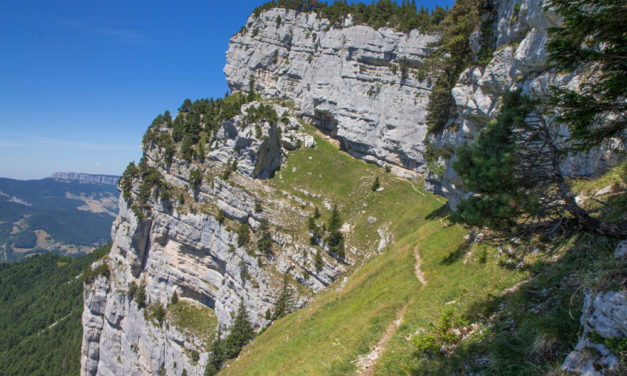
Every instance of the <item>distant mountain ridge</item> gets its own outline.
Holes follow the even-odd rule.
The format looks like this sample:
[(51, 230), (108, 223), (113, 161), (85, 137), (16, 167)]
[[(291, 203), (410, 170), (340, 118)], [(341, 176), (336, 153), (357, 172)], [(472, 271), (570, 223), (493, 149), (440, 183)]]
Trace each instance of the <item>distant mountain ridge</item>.
[(111, 175), (104, 175), (92, 174), (73, 172), (56, 172), (51, 175), (52, 179), (64, 181), (77, 181), (81, 183), (94, 183), (101, 184), (116, 185), (119, 178), (119, 176)]
[(0, 263), (18, 261), (35, 254), (50, 252), (74, 256), (89, 252), (94, 248), (110, 241), (110, 228), (117, 213), (118, 195), (117, 186), (113, 183), (118, 177), (70, 173), (55, 174), (58, 178), (48, 178), (37, 180), (20, 180), (0, 178)]

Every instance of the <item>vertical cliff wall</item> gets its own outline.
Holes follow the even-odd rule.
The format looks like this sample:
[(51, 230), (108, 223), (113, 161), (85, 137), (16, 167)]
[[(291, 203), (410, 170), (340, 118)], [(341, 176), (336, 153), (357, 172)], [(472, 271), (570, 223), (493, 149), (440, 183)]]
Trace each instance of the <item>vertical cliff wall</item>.
[(331, 27), (328, 20), (319, 18), (313, 13), (301, 13), (291, 10), (277, 8), (262, 12), (259, 16), (251, 15), (244, 29), (232, 37), (227, 54), (227, 64), (224, 69), (230, 89), (248, 91), (252, 82), (256, 91), (270, 97), (285, 97), (293, 100), (299, 110), (321, 129), (340, 140), (344, 148), (354, 156), (371, 162), (399, 167), (397, 172), (412, 176), (416, 173), (425, 171), (425, 111), (433, 81), (428, 76), (422, 77), (416, 72), (430, 51), (430, 45), (438, 40), (437, 35), (425, 34), (415, 30), (408, 34), (385, 28), (376, 30), (364, 25), (352, 26), (349, 16), (343, 28)]
[[(289, 277), (294, 309), (303, 306), (312, 296), (337, 278), (345, 268), (344, 263), (324, 254), (316, 261), (318, 251), (305, 240), (288, 235), (304, 229), (305, 219), (312, 214), (313, 206), (305, 200), (285, 194), (253, 178), (269, 176), (281, 163), (292, 142), (314, 146), (311, 137), (301, 133), (298, 121), (287, 113), (287, 108), (274, 106), (283, 122), (245, 121), (246, 111), (260, 104), (255, 101), (243, 107), (241, 114), (224, 122), (212, 142), (206, 145), (207, 159), (184, 161), (176, 153), (169, 164), (165, 160), (166, 151), (156, 142), (144, 143), (144, 160), (133, 175), (127, 172), (121, 184), (129, 189), (120, 196), (120, 212), (112, 227), (113, 245), (110, 254), (94, 266), (95, 282), (85, 285), (81, 375), (121, 375), (174, 374), (202, 375), (212, 337), (206, 338), (197, 327), (196, 319), (214, 323), (205, 332), (229, 327), (240, 302), (244, 303), (251, 322), (257, 330), (269, 323), (266, 311), (272, 311), (283, 286), (284, 275)], [(262, 221), (268, 219), (274, 251), (260, 254), (254, 242), (261, 234), (252, 232), (250, 244), (242, 244), (237, 233), (240, 224), (246, 224), (255, 232)], [(179, 309), (194, 310), (195, 317), (181, 319)], [(153, 131), (169, 135), (173, 130), (162, 127)], [(193, 173), (198, 170), (202, 178), (194, 183)], [(172, 297), (175, 293), (180, 302), (173, 304)], [(234, 169), (227, 178), (225, 168)], [(148, 198), (140, 208), (141, 197)]]
[[(453, 209), (468, 193), (452, 167), (458, 146), (472, 143), (481, 130), (499, 114), (502, 95), (515, 88), (521, 89), (523, 94), (535, 98), (548, 98), (552, 86), (576, 90), (582, 81), (593, 79), (589, 70), (582, 69), (572, 73), (565, 73), (550, 68), (547, 62), (548, 54), (546, 47), (550, 37), (548, 29), (561, 25), (557, 13), (545, 8), (544, 0), (506, 0), (493, 2), (494, 9), (482, 19), (492, 32), (494, 52), (492, 58), (486, 66), (476, 65), (468, 67), (460, 76), (452, 92), (458, 116), (452, 119), (441, 133), (428, 135), (428, 142), (438, 159), (440, 173), (431, 172), (427, 178), (426, 188), (447, 197)], [(562, 161), (562, 170), (566, 176), (588, 176), (597, 174), (613, 164), (617, 156), (612, 147), (592, 150), (588, 153), (571, 156)], [(478, 27), (470, 38), (470, 45), (475, 54), (479, 54), (482, 27)], [(565, 127), (553, 122), (553, 118), (548, 118), (549, 125), (555, 129), (557, 134), (567, 137), (569, 132)]]

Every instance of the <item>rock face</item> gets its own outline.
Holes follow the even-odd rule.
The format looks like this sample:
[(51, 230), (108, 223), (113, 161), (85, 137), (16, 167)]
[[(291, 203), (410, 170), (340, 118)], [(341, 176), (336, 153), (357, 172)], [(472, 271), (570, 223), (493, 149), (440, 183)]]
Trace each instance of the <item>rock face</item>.
[(425, 111), (432, 84), (428, 77), (418, 77), (416, 69), (430, 52), (429, 45), (439, 38), (435, 35), (423, 34), (417, 31), (406, 34), (387, 29), (376, 30), (366, 26), (351, 26), (351, 20), (347, 20), (344, 28), (331, 28), (327, 19), (319, 19), (315, 14), (275, 8), (249, 18), (246, 27), (232, 38), (227, 54), (227, 64), (224, 69), (230, 89), (238, 91), (248, 91), (252, 83), (255, 91), (267, 96), (288, 98), (323, 131), (339, 139), (345, 149), (354, 156), (380, 165), (387, 164), (398, 166), (397, 172), (403, 171), (410, 176), (425, 170), (424, 161), (426, 128), (425, 123)]
[[(583, 330), (574, 351), (570, 353), (562, 365), (562, 369), (569, 374), (578, 375), (595, 376), (617, 371), (621, 362), (617, 355), (610, 351), (604, 343), (597, 343), (603, 340), (620, 339), (627, 336), (627, 291), (612, 291), (593, 293), (589, 291), (585, 294), (584, 304), (580, 320)], [(622, 241), (617, 248), (615, 257), (625, 257), (619, 253), (627, 247), (627, 241)]]
[(64, 181), (76, 181), (82, 183), (92, 183), (101, 184), (116, 185), (119, 178), (119, 176), (109, 175), (98, 175), (82, 173), (70, 172), (56, 172), (51, 175), (52, 179)]
[[(458, 114), (456, 119), (452, 119), (442, 133), (430, 136), (428, 142), (435, 154), (440, 156), (438, 162), (443, 172), (439, 176), (432, 172), (427, 177), (425, 186), (428, 190), (448, 197), (450, 207), (454, 207), (468, 195), (452, 166), (456, 158), (456, 149), (463, 144), (470, 144), (488, 122), (495, 119), (500, 110), (500, 100), (505, 93), (515, 88), (520, 88), (524, 94), (533, 97), (549, 94), (551, 86), (575, 89), (587, 77), (583, 71), (572, 74), (563, 74), (547, 67), (547, 54), (548, 28), (560, 26), (559, 17), (550, 10), (545, 10), (543, 0), (506, 0), (496, 2), (493, 29), (495, 39), (493, 59), (484, 67), (472, 65), (461, 74), (452, 93)], [(569, 176), (587, 176), (596, 174), (612, 164), (613, 154), (607, 149), (596, 149), (585, 155), (572, 156), (562, 161), (562, 171)], [(470, 43), (475, 53), (479, 51), (480, 27), (471, 37)], [(548, 119), (559, 135), (567, 135), (567, 130)]]
[[(259, 103), (250, 103), (241, 114), (223, 123), (205, 161), (192, 163), (175, 158), (169, 166), (164, 166), (162, 149), (154, 144), (145, 146), (144, 156), (146, 165), (155, 168), (170, 188), (184, 193), (191, 204), (168, 205), (151, 195), (147, 203), (149, 214), (139, 219), (127, 200), (140, 196), (141, 181), (134, 182), (129, 196), (120, 195), (119, 212), (112, 229), (113, 245), (110, 254), (100, 263), (106, 263), (110, 271), (109, 277), (99, 276), (84, 289), (83, 335), (81, 366), (81, 375), (142, 375), (164, 373), (171, 375), (202, 375), (207, 361), (208, 344), (170, 319), (168, 305), (174, 292), (183, 300), (202, 307), (216, 316), (219, 327), (229, 327), (240, 302), (244, 303), (251, 322), (256, 330), (268, 324), (265, 313), (272, 308), (281, 291), (283, 276), (288, 274), (299, 287), (300, 295), (295, 292), (294, 308), (302, 307), (313, 295), (332, 282), (344, 271), (344, 266), (328, 256), (316, 264), (316, 250), (307, 243), (302, 245), (277, 229), (287, 220), (308, 217), (313, 209), (304, 200), (297, 201), (274, 192), (266, 185), (251, 178), (265, 178), (279, 166), (286, 151), (281, 140), (308, 142), (306, 136), (298, 132), (300, 126), (295, 119), (285, 115), (286, 109), (277, 107), (278, 116), (287, 119), (278, 126), (265, 122), (252, 124), (242, 121), (247, 109)], [(264, 218), (277, 228), (270, 233), (275, 248), (273, 254), (259, 254), (254, 246), (241, 245), (234, 229), (246, 222), (256, 231)], [(142, 309), (130, 295), (130, 283), (145, 289), (146, 307)], [(202, 169), (204, 178), (196, 190), (190, 190), (190, 175), (194, 169)], [(234, 161), (238, 161), (236, 172), (227, 180), (218, 175)], [(164, 323), (159, 324), (152, 314), (160, 306), (167, 312)], [(263, 204), (263, 211), (258, 210), (258, 204)], [(218, 212), (226, 218), (218, 220)]]

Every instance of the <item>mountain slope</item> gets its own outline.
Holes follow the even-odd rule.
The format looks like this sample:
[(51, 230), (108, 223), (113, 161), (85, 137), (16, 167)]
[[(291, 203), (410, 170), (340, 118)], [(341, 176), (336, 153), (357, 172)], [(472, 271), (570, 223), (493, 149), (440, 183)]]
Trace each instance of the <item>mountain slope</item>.
[(81, 329), (82, 285), (81, 272), (109, 250), (110, 246), (104, 246), (87, 255), (76, 258), (72, 258), (50, 254), (39, 255), (18, 263), (0, 265), (0, 349), (0, 375), (79, 375)]
[(107, 242), (110, 240), (110, 228), (117, 211), (118, 192), (116, 185), (108, 185), (55, 180), (50, 178), (38, 180), (23, 181), (4, 178), (0, 178), (0, 260), (12, 262), (20, 260), (29, 255), (50, 251), (68, 255), (79, 255)]
[[(490, 2), (463, 0), (444, 20), (443, 44), (464, 56), (441, 53), (445, 63), (426, 73), (421, 67), (430, 62), (427, 44), (440, 36), (352, 25), (351, 16), (332, 24), (315, 13), (276, 8), (274, 2), (250, 17), (247, 25), (231, 39), (225, 72), (233, 93), (221, 99), (185, 100), (174, 118), (169, 111), (157, 116), (143, 138), (143, 160), (129, 165), (121, 180), (120, 212), (113, 226), (114, 243), (110, 254), (93, 266), (94, 276), (85, 286), (81, 366), (82, 374), (164, 374), (213, 375), (226, 362), (220, 373), (229, 375), (468, 374), (540, 375), (560, 372), (561, 364), (577, 342), (581, 303), (594, 301), (595, 307), (605, 307), (604, 297), (625, 297), (624, 259), (611, 254), (617, 242), (582, 234), (564, 238), (538, 237), (523, 243), (518, 237), (490, 243), (492, 232), (451, 225), (448, 210), (469, 194), (451, 169), (457, 148), (474, 139), (499, 112), (503, 94), (518, 86), (527, 93), (548, 91), (552, 83), (573, 85), (583, 77), (577, 72), (567, 75), (545, 66), (547, 27), (559, 25), (559, 18), (539, 0)], [(577, 182), (579, 199), (591, 206), (597, 194), (610, 201), (606, 215), (624, 219), (624, 167), (618, 167), (600, 180)], [(621, 157), (615, 152), (599, 150), (563, 161), (577, 176), (599, 174)], [(624, 336), (606, 331), (604, 361), (616, 365)], [(424, 111), (432, 101), (447, 108), (441, 127), (428, 127)], [(174, 320), (182, 301), (194, 308), (201, 324)], [(449, 203), (419, 188), (419, 174), (429, 168), (428, 188), (449, 197)], [(578, 342), (586, 344), (596, 338), (583, 317), (584, 333)], [(443, 89), (440, 75), (452, 62), (455, 66)], [(240, 353), (254, 330), (258, 335)], [(433, 95), (437, 79), (441, 96)], [(611, 181), (609, 189), (595, 186)], [(383, 11), (391, 2), (381, 1)]]

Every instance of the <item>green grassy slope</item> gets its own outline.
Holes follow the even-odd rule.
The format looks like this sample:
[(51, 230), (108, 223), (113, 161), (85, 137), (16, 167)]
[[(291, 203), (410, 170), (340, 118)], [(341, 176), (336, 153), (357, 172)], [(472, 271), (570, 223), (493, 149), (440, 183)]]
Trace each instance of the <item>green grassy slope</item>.
[[(464, 264), (462, 248), (465, 233), (459, 226), (448, 226), (442, 218), (446, 213), (442, 203), (434, 196), (371, 165), (358, 161), (343, 153), (320, 137), (316, 137), (317, 149), (301, 150), (291, 153), (287, 163), (271, 182), (277, 187), (298, 195), (298, 189), (321, 195), (320, 202), (326, 197), (341, 207), (344, 217), (353, 227), (350, 246), (372, 248), (378, 240), (376, 229), (384, 223), (394, 238), (394, 243), (381, 254), (372, 258), (348, 277), (344, 285), (339, 280), (316, 297), (311, 305), (276, 322), (244, 349), (242, 355), (221, 372), (226, 375), (347, 375), (356, 372), (358, 357), (369, 353), (388, 327), (404, 309), (404, 320), (397, 332), (409, 333), (437, 319), (453, 300), (457, 304), (469, 304), (489, 294), (495, 294), (525, 278), (527, 273), (500, 268), (491, 258), (488, 262), (480, 262), (471, 256)], [(423, 287), (414, 274), (416, 247), (422, 257), (427, 284)], [(370, 189), (375, 176), (379, 176), (384, 190), (373, 193)], [(371, 225), (366, 221), (369, 216), (377, 217), (377, 222)], [(387, 364), (391, 374), (399, 374), (400, 370), (394, 370)], [(396, 336), (390, 346), (402, 340)]]
[[(287, 163), (271, 182), (277, 188), (298, 196), (303, 190), (321, 196), (315, 199), (321, 204), (325, 199), (339, 205), (347, 222), (352, 226), (348, 245), (359, 249), (353, 259), (370, 255), (366, 262), (349, 269), (347, 280), (337, 281), (315, 298), (311, 305), (275, 322), (243, 350), (242, 354), (222, 371), (222, 375), (353, 375), (361, 366), (360, 360), (387, 334), (389, 338), (367, 375), (434, 375), (476, 373), (502, 375), (537, 375), (560, 374), (559, 365), (577, 342), (581, 304), (585, 290), (625, 289), (625, 260), (614, 259), (611, 254), (617, 242), (581, 235), (551, 243), (538, 242), (525, 252), (478, 243), (467, 243), (465, 229), (447, 222), (448, 211), (439, 199), (375, 167), (353, 159), (316, 135), (317, 148), (292, 152)], [(611, 185), (619, 190), (624, 186), (623, 165), (594, 181), (574, 182), (577, 192), (585, 192)], [(393, 236), (394, 243), (378, 256), (375, 248), (378, 238), (375, 231), (383, 224)], [(624, 219), (624, 195), (614, 195), (609, 197), (615, 208), (608, 215)], [(422, 258), (421, 269), (428, 282), (423, 286), (415, 276), (416, 249)], [(370, 188), (375, 176), (379, 175), (384, 191), (372, 192)], [(374, 224), (366, 222), (369, 215), (378, 219)], [(403, 319), (398, 327), (392, 324), (399, 316)]]

